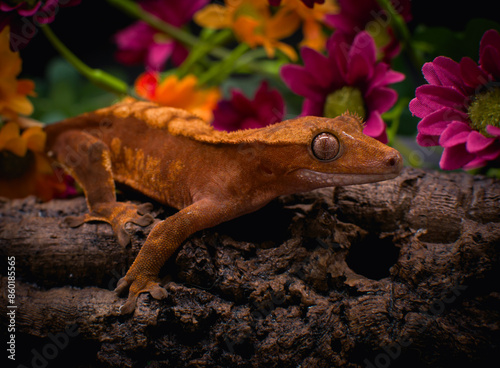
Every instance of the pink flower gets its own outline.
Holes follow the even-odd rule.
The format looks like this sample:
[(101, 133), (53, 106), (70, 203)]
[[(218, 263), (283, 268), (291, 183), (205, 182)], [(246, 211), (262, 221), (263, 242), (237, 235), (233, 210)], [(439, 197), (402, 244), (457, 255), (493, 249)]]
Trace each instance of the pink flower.
[(416, 88), (416, 97), (410, 103), (409, 107), (412, 113), (422, 119), (418, 125), (417, 142), (422, 146), (443, 146), (444, 150), (440, 162), (440, 168), (447, 170), (462, 168), (468, 169), (484, 166), (490, 161), (500, 160), (500, 34), (494, 30), (489, 30), (483, 35), (480, 45), (479, 65), (466, 56), (458, 63), (446, 57), (438, 57), (424, 65), (422, 69), (425, 78), (429, 84)]
[(238, 90), (234, 88), (231, 92), (231, 100), (221, 100), (214, 111), (214, 120), (212, 124), (217, 130), (233, 131), (243, 129), (261, 128), (274, 123), (279, 122), (283, 119), (285, 112), (284, 103), (282, 97), (277, 90), (269, 90), (267, 82), (262, 82), (255, 94), (253, 100), (248, 99)]
[(43, 24), (51, 23), (54, 19), (59, 7), (65, 7), (78, 5), (82, 0), (48, 0), (44, 1), (0, 1), (0, 32), (5, 26), (10, 25), (11, 34), (10, 39), (10, 46), (13, 51), (17, 51), (25, 47), (28, 43), (38, 32), (37, 27)]
[(352, 44), (348, 43), (343, 34), (335, 32), (327, 43), (328, 57), (308, 48), (302, 48), (301, 53), (305, 66), (287, 65), (281, 69), (282, 78), (292, 91), (297, 94), (305, 97), (301, 115), (309, 115), (335, 117), (347, 111), (358, 114), (366, 121), (364, 133), (383, 142), (387, 142), (386, 127), (381, 117), (382, 113), (388, 111), (397, 100), (397, 93), (386, 86), (392, 83), (398, 82), (404, 79), (404, 75), (391, 69), (386, 63), (376, 61), (374, 40), (367, 32), (362, 32), (356, 35)]
[[(338, 0), (340, 7), (340, 13), (336, 14), (330, 14), (325, 17), (325, 22), (336, 30), (336, 32), (342, 32), (350, 43), (358, 33), (365, 30), (374, 38), (380, 58), (387, 62), (397, 55), (400, 50), (400, 46), (399, 42), (394, 35), (392, 28), (388, 26), (389, 22), (388, 16), (385, 11), (381, 9), (376, 0)], [(391, 0), (395, 9), (403, 18), (407, 22), (411, 20), (410, 4), (410, 0)]]
[[(174, 65), (180, 65), (188, 55), (188, 51), (183, 45), (159, 32), (144, 22), (138, 21), (115, 35), (115, 41), (118, 47), (116, 58), (121, 62), (128, 65), (144, 63), (147, 68), (158, 71), (163, 69), (168, 59), (171, 58)], [(176, 27), (180, 27), (187, 23), (191, 20), (194, 13), (206, 4), (208, 0), (179, 1), (175, 0), (145, 0), (141, 2), (141, 7), (145, 10), (166, 22)]]

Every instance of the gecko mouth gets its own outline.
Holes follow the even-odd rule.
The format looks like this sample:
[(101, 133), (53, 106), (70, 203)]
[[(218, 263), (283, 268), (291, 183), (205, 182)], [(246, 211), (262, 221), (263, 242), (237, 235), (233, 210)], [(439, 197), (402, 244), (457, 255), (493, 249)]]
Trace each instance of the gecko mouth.
[(398, 176), (400, 172), (395, 172), (379, 174), (339, 174), (319, 172), (306, 169), (302, 169), (295, 171), (298, 178), (312, 184), (316, 184), (320, 187), (331, 186), (340, 186), (362, 184), (382, 181), (394, 178)]

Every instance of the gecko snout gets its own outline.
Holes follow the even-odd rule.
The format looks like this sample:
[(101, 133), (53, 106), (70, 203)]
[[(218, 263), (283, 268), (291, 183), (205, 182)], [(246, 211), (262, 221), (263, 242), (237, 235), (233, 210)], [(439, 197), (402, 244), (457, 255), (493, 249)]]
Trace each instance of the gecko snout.
[(397, 173), (398, 173), (402, 170), (403, 166), (403, 159), (401, 155), (398, 151), (393, 149), (386, 155), (385, 162), (386, 167), (392, 172)]

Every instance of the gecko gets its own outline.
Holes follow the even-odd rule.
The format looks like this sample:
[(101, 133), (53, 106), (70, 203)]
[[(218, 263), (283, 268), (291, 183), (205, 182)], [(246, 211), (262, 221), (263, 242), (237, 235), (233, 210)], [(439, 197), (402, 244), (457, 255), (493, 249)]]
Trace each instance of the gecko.
[(209, 124), (187, 111), (143, 101), (125, 100), (110, 106), (45, 126), (46, 138), (46, 153), (53, 163), (61, 166), (79, 183), (85, 195), (89, 212), (81, 216), (66, 218), (68, 225), (74, 227), (90, 221), (104, 221), (111, 225), (120, 244), (125, 246), (131, 241), (125, 225), (130, 222), (142, 226), (150, 225), (154, 221), (151, 203), (137, 204), (116, 201), (115, 183), (121, 183), (164, 205), (175, 208), (178, 212), (155, 224), (126, 274), (119, 280), (115, 291), (120, 295), (128, 293), (126, 301), (120, 308), (121, 315), (133, 313), (140, 293), (149, 293), (154, 299), (164, 299), (168, 293), (159, 283), (159, 270), (182, 243), (192, 234), (257, 210), (278, 196), (314, 190), (319, 188), (376, 182), (397, 177), (404, 163), (398, 151), (364, 134), (362, 120), (358, 117), (347, 113), (334, 118), (303, 116), (287, 120), (261, 128), (228, 132), (216, 130)]

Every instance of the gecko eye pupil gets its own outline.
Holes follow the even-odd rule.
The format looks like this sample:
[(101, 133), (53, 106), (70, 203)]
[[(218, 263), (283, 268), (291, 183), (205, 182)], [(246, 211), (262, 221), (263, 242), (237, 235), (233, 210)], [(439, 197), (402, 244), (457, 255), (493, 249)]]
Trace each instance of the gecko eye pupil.
[(318, 160), (323, 161), (328, 161), (332, 160), (336, 158), (339, 152), (340, 148), (340, 144), (336, 136), (330, 133), (319, 133), (313, 140), (311, 148), (314, 155)]

